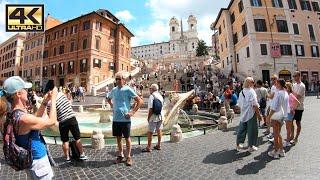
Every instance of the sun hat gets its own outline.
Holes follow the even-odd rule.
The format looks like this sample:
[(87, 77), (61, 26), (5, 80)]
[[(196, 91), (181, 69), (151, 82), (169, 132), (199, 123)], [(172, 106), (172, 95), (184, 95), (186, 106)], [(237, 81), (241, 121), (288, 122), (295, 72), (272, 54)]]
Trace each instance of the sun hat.
[(14, 76), (10, 77), (4, 81), (3, 88), (5, 92), (11, 95), (15, 93), (19, 90), (24, 89), (28, 89), (32, 87), (32, 83), (28, 82), (25, 82), (21, 77), (17, 76)]

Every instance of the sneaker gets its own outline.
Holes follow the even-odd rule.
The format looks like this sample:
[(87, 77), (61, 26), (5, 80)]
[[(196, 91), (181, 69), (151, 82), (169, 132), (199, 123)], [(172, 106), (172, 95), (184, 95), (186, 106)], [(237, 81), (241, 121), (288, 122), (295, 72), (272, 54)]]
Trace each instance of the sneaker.
[(278, 153), (280, 157), (285, 157), (285, 152), (282, 148), (282, 150), (279, 149), (277, 153)]
[(87, 160), (89, 158), (87, 156), (83, 154), (84, 155), (81, 155), (79, 159), (82, 160)]
[(118, 164), (121, 163), (124, 157), (122, 156), (118, 156), (116, 160), (115, 159), (114, 164)]
[(236, 150), (239, 151), (240, 151), (244, 148), (243, 145), (244, 144), (240, 144), (236, 146)]
[(132, 166), (133, 162), (132, 158), (131, 157), (127, 157), (126, 164), (128, 166)]
[(274, 138), (271, 138), (267, 140), (271, 143), (274, 143)]
[(248, 151), (251, 152), (257, 151), (259, 149), (255, 146), (250, 146), (252, 147), (249, 147)]
[(275, 150), (270, 151), (268, 152), (268, 156), (272, 157), (272, 158), (276, 159), (280, 158), (279, 157), (278, 151), (277, 153)]
[(267, 136), (268, 139), (272, 139), (273, 138), (273, 134), (271, 133), (270, 132)]
[(70, 157), (69, 157), (65, 159), (65, 163), (70, 163), (71, 161)]
[(263, 124), (259, 127), (262, 129), (267, 128), (267, 127), (266, 123)]
[(283, 147), (290, 147), (291, 145), (291, 143), (287, 141), (284, 141), (283, 143)]
[(271, 131), (267, 130), (262, 133), (265, 135), (267, 135), (271, 133), (269, 132)]

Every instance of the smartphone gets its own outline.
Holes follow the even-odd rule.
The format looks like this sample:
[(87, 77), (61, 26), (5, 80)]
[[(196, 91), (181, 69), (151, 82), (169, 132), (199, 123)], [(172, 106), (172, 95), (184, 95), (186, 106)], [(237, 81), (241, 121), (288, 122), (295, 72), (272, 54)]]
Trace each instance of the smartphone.
[(45, 87), (44, 92), (45, 93), (46, 93), (54, 89), (55, 85), (54, 84), (54, 80), (49, 80)]

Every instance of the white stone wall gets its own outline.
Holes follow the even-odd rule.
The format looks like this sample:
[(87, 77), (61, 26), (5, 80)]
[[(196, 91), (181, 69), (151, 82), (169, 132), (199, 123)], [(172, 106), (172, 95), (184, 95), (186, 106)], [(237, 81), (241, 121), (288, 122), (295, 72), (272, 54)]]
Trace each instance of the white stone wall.
[[(156, 59), (163, 58), (164, 55), (179, 55), (179, 53), (184, 53), (185, 55), (185, 47), (187, 47), (187, 52), (190, 52), (195, 53), (199, 39), (198, 40), (197, 24), (196, 20), (191, 20), (187, 27), (186, 26), (183, 35), (185, 38), (184, 42), (182, 45), (181, 38), (181, 33), (180, 22), (173, 18), (170, 22), (169, 27), (170, 42), (157, 43), (133, 47), (132, 48), (131, 52), (133, 57), (136, 58), (143, 60)], [(191, 22), (195, 28), (191, 29), (190, 30), (190, 26)], [(175, 31), (173, 33), (172, 31), (172, 27), (175, 27)]]

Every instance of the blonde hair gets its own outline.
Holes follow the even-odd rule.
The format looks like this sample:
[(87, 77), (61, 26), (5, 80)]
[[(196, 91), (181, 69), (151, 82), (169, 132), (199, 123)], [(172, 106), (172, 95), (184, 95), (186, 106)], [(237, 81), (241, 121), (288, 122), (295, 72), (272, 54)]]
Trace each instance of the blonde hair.
[(288, 91), (288, 92), (292, 93), (293, 91), (293, 87), (291, 82), (286, 82), (286, 85), (285, 83), (286, 88)]
[(250, 82), (254, 82), (253, 78), (251, 77), (247, 77), (244, 82), (243, 84), (243, 88), (249, 88), (249, 84)]
[(125, 79), (125, 73), (122, 71), (120, 71), (115, 74), (115, 78), (120, 77), (121, 79)]
[(158, 91), (159, 89), (159, 88), (158, 84), (153, 84), (149, 87), (152, 88), (154, 91)]
[(0, 100), (0, 117), (3, 117), (6, 113), (7, 112), (9, 111), (8, 102), (5, 97), (1, 97)]

